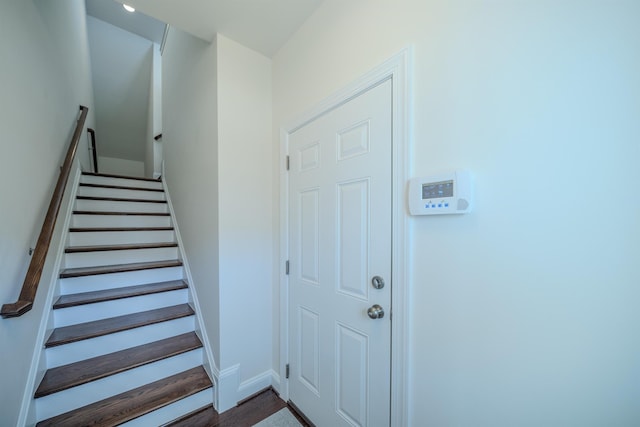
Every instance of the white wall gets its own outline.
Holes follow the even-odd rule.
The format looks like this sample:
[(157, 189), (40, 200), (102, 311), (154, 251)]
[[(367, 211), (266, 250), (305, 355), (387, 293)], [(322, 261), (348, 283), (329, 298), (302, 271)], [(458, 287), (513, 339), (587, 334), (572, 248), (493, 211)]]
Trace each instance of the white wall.
[(137, 35), (88, 15), (87, 19), (96, 105), (96, 131), (97, 151), (100, 156), (125, 159), (134, 161), (145, 162), (146, 154), (148, 113), (152, 72), (154, 43)]
[[(144, 172), (144, 177), (153, 177), (154, 159), (153, 120), (154, 99), (153, 86), (154, 74), (152, 71), (149, 86), (149, 93), (146, 124), (145, 149)], [(155, 56), (155, 45), (152, 51), (152, 64)]]
[(171, 195), (179, 227), (219, 372), (218, 388), (220, 395), (219, 410), (223, 411), (233, 406), (240, 400), (271, 384), (271, 323), (272, 311), (271, 294), (272, 234), (271, 143), (271, 63), (269, 59), (222, 36), (210, 45), (172, 27), (165, 47), (163, 57), (163, 137), (166, 181)]
[(220, 360), (220, 338), (218, 269), (218, 183), (217, 72), (216, 45), (204, 42), (172, 27), (166, 42), (162, 59), (163, 113), (163, 139), (165, 162), (165, 179), (168, 187), (187, 258), (189, 263), (199, 301), (203, 308), (202, 314), (217, 365)]
[(162, 139), (155, 141), (154, 137), (162, 133), (162, 67), (160, 45), (155, 44), (153, 52), (153, 72), (152, 77), (151, 100), (150, 107), (152, 111), (151, 117), (152, 123), (152, 131), (148, 136), (148, 141), (152, 141), (152, 158), (146, 161), (152, 164), (152, 169), (151, 173), (152, 177), (156, 178), (162, 174), (162, 162), (163, 158), (162, 147)]
[[(91, 109), (86, 125), (93, 126), (93, 100), (84, 8), (84, 2), (79, 0), (46, 1), (11, 0), (2, 2), (0, 17), (0, 55), (3, 59), (0, 75), (3, 91), (0, 101), (0, 224), (0, 304), (13, 302), (17, 299), (29, 261), (28, 248), (34, 246), (74, 128), (81, 103)], [(40, 285), (33, 309), (22, 317), (11, 319), (0, 319), (0, 384), (0, 425), (16, 425), (33, 353), (42, 344), (35, 341), (44, 308), (44, 301), (49, 287), (56, 275), (52, 268), (55, 255), (50, 253), (44, 268)], [(76, 157), (90, 171), (87, 139), (82, 137)], [(59, 226), (53, 236), (51, 248), (57, 250), (62, 230)], [(65, 218), (66, 206), (59, 212), (59, 220)]]
[(238, 364), (239, 400), (271, 384), (271, 369), (272, 303), (271, 299), (272, 255), (272, 167), (270, 162), (271, 146), (271, 60), (223, 36), (217, 35), (218, 64), (218, 129), (219, 223), (221, 348), (221, 370)]
[(99, 171), (100, 173), (121, 175), (139, 177), (145, 177), (145, 162), (102, 156), (98, 156)]
[(273, 164), (278, 164), (279, 127), (408, 45), (414, 46), (414, 99), (413, 144), (410, 150), (412, 175), (423, 175), (459, 168), (469, 168), (476, 177), (476, 211), (464, 216), (410, 218), (410, 255), (411, 325), (410, 414), (412, 426), (591, 426), (640, 424), (640, 341), (638, 337), (640, 284), (640, 198), (636, 197), (640, 173), (637, 162), (640, 157), (640, 55), (640, 3), (633, 1), (524, 1), (326, 0), (274, 58), (273, 66), (274, 101)]
[(147, 121), (147, 129), (145, 145), (145, 176), (149, 178), (156, 178), (161, 175), (162, 149), (162, 144), (161, 140), (155, 141), (154, 137), (162, 132), (162, 100), (161, 95), (162, 91), (161, 70), (161, 59), (160, 44), (154, 43), (152, 50), (152, 69), (150, 81)]

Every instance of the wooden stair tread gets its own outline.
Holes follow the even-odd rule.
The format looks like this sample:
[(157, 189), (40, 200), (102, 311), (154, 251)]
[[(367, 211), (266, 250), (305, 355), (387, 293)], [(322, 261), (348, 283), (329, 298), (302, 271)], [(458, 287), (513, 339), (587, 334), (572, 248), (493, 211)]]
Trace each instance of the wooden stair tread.
[(61, 271), (59, 277), (62, 278), (79, 277), (93, 275), (108, 274), (115, 273), (136, 271), (161, 268), (182, 266), (184, 264), (179, 260), (172, 260), (168, 261), (159, 261), (124, 264), (102, 266), (71, 268), (65, 269)]
[(174, 231), (174, 227), (81, 227), (72, 227), (68, 230), (71, 232), (125, 232), (148, 231)]
[(202, 347), (202, 343), (194, 332), (184, 334), (108, 354), (84, 360), (70, 364), (54, 368), (48, 370), (35, 393), (34, 397), (38, 398), (76, 386), (100, 379), (193, 350)]
[(82, 187), (100, 188), (115, 189), (124, 190), (143, 191), (160, 192), (164, 192), (164, 189), (149, 188), (141, 187), (135, 187), (115, 185), (100, 184), (88, 183), (80, 183), (79, 185)]
[(161, 182), (161, 180), (157, 179), (131, 176), (114, 174), (95, 173), (89, 172), (82, 172), (82, 175), (102, 177), (110, 178), (114, 178), (127, 179), (144, 181), (155, 182)]
[(219, 415), (215, 410), (212, 405), (207, 405), (207, 406), (200, 408), (166, 424), (161, 427), (207, 427), (216, 426), (219, 420)]
[(146, 203), (150, 203), (167, 204), (167, 200), (156, 200), (146, 199), (128, 198), (110, 197), (90, 196), (77, 196), (76, 199), (79, 200), (107, 201), (114, 202), (125, 202)]
[(170, 216), (170, 213), (154, 212), (123, 212), (101, 211), (94, 211), (74, 210), (73, 213), (75, 215), (115, 215), (146, 216)]
[[(274, 392), (272, 388), (268, 388), (238, 403), (238, 406), (219, 415), (213, 408), (208, 405), (170, 422), (164, 425), (167, 427), (210, 427), (239, 426), (251, 426), (263, 420), (282, 409), (287, 407), (287, 403), (283, 400)], [(301, 421), (301, 425), (306, 426), (307, 424)]]
[(193, 315), (194, 311), (187, 303), (173, 306), (125, 315), (67, 326), (54, 329), (52, 333), (45, 344), (46, 348), (57, 346), (114, 333), (149, 325)]
[(175, 242), (159, 242), (157, 243), (126, 244), (108, 245), (80, 246), (67, 247), (64, 253), (72, 253), (95, 252), (107, 251), (126, 250), (144, 249), (165, 248), (177, 247), (179, 245)]
[(212, 383), (202, 366), (199, 366), (180, 373), (86, 406), (37, 423), (37, 427), (56, 426), (83, 426), (98, 425), (102, 427), (114, 426), (132, 420), (157, 409), (212, 387)]
[(183, 289), (185, 289), (189, 286), (182, 280), (171, 281), (147, 284), (117, 288), (107, 289), (103, 290), (64, 295), (60, 296), (53, 306), (53, 309), (59, 309), (94, 303), (109, 301), (126, 298), (146, 295)]

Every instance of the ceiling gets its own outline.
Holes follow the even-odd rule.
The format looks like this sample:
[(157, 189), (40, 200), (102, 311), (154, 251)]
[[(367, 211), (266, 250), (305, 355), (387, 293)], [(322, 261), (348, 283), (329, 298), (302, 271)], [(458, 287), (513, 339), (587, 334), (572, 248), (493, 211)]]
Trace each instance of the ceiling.
[(111, 0), (85, 0), (87, 14), (103, 21), (152, 41), (159, 44), (161, 43), (166, 24), (142, 13), (132, 13), (125, 11), (121, 4)]
[[(212, 41), (217, 32), (271, 58), (278, 50), (316, 9), (323, 0), (115, 0), (121, 3), (126, 3), (151, 16), (207, 41)], [(86, 0), (109, 3), (112, 1), (96, 0)]]

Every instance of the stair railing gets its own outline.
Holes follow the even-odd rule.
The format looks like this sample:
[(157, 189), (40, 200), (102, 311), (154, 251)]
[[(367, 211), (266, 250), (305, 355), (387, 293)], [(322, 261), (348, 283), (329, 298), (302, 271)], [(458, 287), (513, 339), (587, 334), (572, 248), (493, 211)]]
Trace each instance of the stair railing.
[(31, 310), (39, 284), (46, 257), (54, 230), (58, 214), (63, 198), (65, 189), (88, 112), (88, 107), (80, 106), (80, 116), (78, 120), (55, 188), (36, 245), (17, 302), (4, 304), (0, 310), (0, 314), (3, 318), (16, 317), (20, 316)]
[(90, 128), (87, 129), (87, 130), (91, 138), (91, 144), (90, 149), (92, 153), (92, 158), (94, 170), (94, 173), (98, 173), (98, 157), (97, 153), (96, 144), (95, 130)]

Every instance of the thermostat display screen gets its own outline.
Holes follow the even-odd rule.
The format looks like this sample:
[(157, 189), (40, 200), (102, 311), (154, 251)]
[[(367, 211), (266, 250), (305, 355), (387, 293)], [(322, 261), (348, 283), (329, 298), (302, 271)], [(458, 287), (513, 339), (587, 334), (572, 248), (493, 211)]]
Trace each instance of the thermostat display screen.
[(453, 180), (449, 180), (447, 181), (427, 183), (422, 185), (422, 199), (434, 199), (448, 197), (453, 197)]

